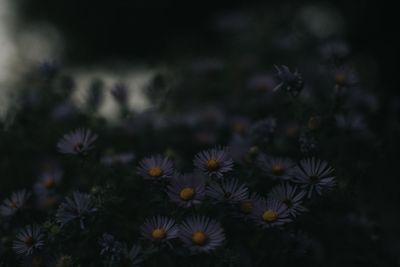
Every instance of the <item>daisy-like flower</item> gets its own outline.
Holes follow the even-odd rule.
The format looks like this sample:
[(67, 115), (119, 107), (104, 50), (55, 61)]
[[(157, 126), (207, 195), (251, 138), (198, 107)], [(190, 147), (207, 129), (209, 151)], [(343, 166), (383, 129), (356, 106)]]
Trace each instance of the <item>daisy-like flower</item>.
[(57, 212), (56, 217), (57, 222), (63, 226), (71, 221), (78, 220), (80, 224), (81, 229), (84, 229), (84, 222), (92, 213), (96, 212), (96, 209), (90, 198), (89, 194), (78, 192), (73, 192), (72, 197), (67, 197), (65, 201), (61, 204)]
[(217, 202), (223, 202), (231, 204), (244, 200), (248, 198), (248, 189), (245, 185), (241, 184), (235, 179), (231, 179), (227, 180), (223, 180), (218, 182), (213, 182), (207, 187), (206, 192), (207, 195)]
[(197, 216), (188, 219), (183, 222), (180, 227), (179, 236), (180, 238), (189, 250), (195, 253), (208, 252), (216, 249), (221, 246), (225, 238), (224, 230), (218, 222), (209, 218), (201, 216)]
[(334, 170), (332, 167), (330, 167), (326, 161), (321, 160), (313, 158), (309, 158), (300, 161), (299, 166), (295, 169), (293, 181), (301, 185), (301, 187), (308, 191), (308, 199), (315, 191), (320, 196), (323, 190), (329, 190), (333, 188), (336, 184), (335, 180), (335, 176), (332, 174)]
[(253, 192), (250, 196), (236, 203), (235, 204), (232, 211), (234, 217), (241, 218), (246, 220), (251, 218), (251, 215), (254, 208), (257, 202), (261, 200), (263, 198), (258, 194)]
[(112, 235), (106, 233), (105, 232), (99, 242), (101, 248), (100, 255), (101, 255), (106, 258), (111, 262), (114, 262), (118, 260), (122, 257), (125, 245), (125, 244), (122, 243), (116, 240)]
[(178, 235), (178, 228), (174, 220), (170, 218), (162, 216), (155, 216), (145, 220), (145, 221), (141, 228), (141, 233), (144, 238), (151, 241), (156, 242), (166, 242), (177, 237)]
[(118, 266), (135, 267), (139, 267), (140, 265), (143, 261), (143, 259), (141, 255), (141, 250), (140, 246), (134, 244), (130, 250), (126, 249), (124, 251), (124, 255), (117, 265)]
[(260, 154), (257, 159), (257, 163), (258, 167), (262, 170), (271, 178), (279, 180), (288, 180), (292, 178), (294, 169), (295, 169), (295, 164), (292, 160), (285, 158), (283, 158), (271, 157), (264, 154)]
[(13, 249), (16, 254), (24, 256), (28, 256), (33, 254), (43, 249), (44, 245), (44, 234), (41, 228), (37, 226), (33, 225), (28, 225), (17, 233), (15, 240), (13, 242)]
[(160, 180), (167, 179), (172, 177), (174, 173), (173, 167), (173, 163), (167, 158), (160, 155), (150, 157), (146, 158), (140, 161), (139, 166), (137, 169), (137, 173), (145, 179), (152, 180)]
[(288, 183), (284, 183), (274, 187), (268, 195), (269, 198), (277, 200), (281, 202), (287, 206), (289, 214), (294, 217), (308, 210), (301, 205), (306, 194), (306, 191), (302, 190), (298, 190), (297, 186), (293, 186)]
[(205, 178), (195, 173), (193, 174), (178, 175), (171, 180), (171, 184), (168, 186), (167, 191), (169, 197), (173, 202), (182, 207), (187, 208), (193, 205), (200, 204), (205, 194)]
[(288, 212), (288, 208), (285, 204), (280, 201), (274, 199), (270, 199), (266, 200), (262, 199), (255, 203), (255, 205), (252, 211), (252, 217), (255, 223), (263, 228), (267, 228), (279, 226), (292, 221)]
[(63, 176), (63, 172), (61, 169), (57, 168), (51, 168), (51, 169), (44, 171), (39, 177), (38, 182), (36, 182), (34, 186), (34, 190), (35, 194), (41, 197), (44, 196), (54, 193), (54, 191), (61, 181)]
[(223, 178), (224, 173), (231, 171), (233, 167), (233, 160), (229, 156), (227, 152), (226, 148), (216, 148), (208, 150), (202, 151), (195, 156), (194, 163), (197, 169), (198, 169), (207, 175), (211, 177)]
[(24, 208), (28, 199), (30, 198), (31, 194), (32, 193), (30, 193), (24, 189), (16, 192), (13, 192), (10, 198), (4, 200), (2, 205), (0, 205), (0, 214), (5, 217), (8, 217), (13, 215), (18, 211)]
[(59, 141), (57, 145), (59, 152), (66, 154), (77, 155), (85, 155), (94, 148), (94, 143), (98, 136), (88, 129), (83, 128), (79, 128), (63, 136), (61, 140)]
[(279, 67), (279, 66), (275, 65), (275, 67), (277, 71), (277, 76), (280, 81), (280, 83), (274, 88), (274, 92), (275, 91), (281, 88), (282, 88), (290, 93), (295, 96), (299, 94), (303, 88), (304, 86), (304, 81), (302, 77), (298, 71), (296, 71), (292, 73), (287, 66), (283, 65)]

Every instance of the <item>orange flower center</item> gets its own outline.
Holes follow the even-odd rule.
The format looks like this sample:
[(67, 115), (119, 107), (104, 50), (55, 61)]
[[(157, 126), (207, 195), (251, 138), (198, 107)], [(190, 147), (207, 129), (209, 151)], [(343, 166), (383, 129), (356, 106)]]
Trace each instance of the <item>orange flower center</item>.
[(81, 152), (81, 151), (83, 148), (83, 144), (82, 143), (78, 143), (74, 145), (74, 151), (77, 152)]
[(202, 246), (206, 244), (207, 240), (208, 239), (206, 234), (202, 231), (197, 231), (193, 233), (192, 237), (192, 241), (197, 245)]
[(153, 177), (158, 177), (162, 176), (163, 172), (160, 166), (155, 166), (151, 167), (148, 171), (148, 174)]
[(32, 236), (28, 236), (28, 238), (27, 236), (24, 242), (28, 247), (32, 247), (34, 244), (34, 240)]
[(56, 183), (54, 179), (52, 178), (48, 178), (50, 179), (47, 179), (44, 183), (45, 188), (50, 189), (54, 188), (56, 185)]
[(212, 171), (216, 171), (218, 170), (220, 166), (218, 161), (214, 159), (210, 159), (206, 161), (206, 164), (207, 170)]
[(166, 237), (166, 231), (164, 229), (160, 228), (157, 228), (153, 230), (151, 234), (154, 239), (160, 240)]
[(345, 85), (347, 81), (347, 77), (346, 74), (342, 73), (338, 73), (337, 75), (336, 73), (335, 80), (336, 84), (340, 86), (344, 86)]
[(284, 166), (283, 168), (282, 164), (276, 163), (277, 164), (272, 164), (271, 170), (273, 174), (278, 175), (282, 175), (284, 171)]
[(278, 215), (275, 211), (271, 210), (268, 210), (264, 212), (262, 216), (263, 220), (268, 222), (272, 222), (277, 220), (278, 216)]
[(193, 198), (194, 194), (195, 193), (193, 188), (189, 187), (185, 187), (187, 188), (182, 189), (180, 193), (180, 198), (184, 200), (189, 200)]
[(240, 208), (241, 212), (247, 214), (251, 213), (251, 212), (253, 209), (253, 205), (251, 201), (246, 201), (242, 203), (241, 202)]

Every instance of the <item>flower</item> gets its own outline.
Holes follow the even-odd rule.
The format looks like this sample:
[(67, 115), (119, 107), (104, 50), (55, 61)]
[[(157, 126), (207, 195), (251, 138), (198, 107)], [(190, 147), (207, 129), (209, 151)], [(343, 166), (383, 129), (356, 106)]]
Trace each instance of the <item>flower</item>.
[(173, 169), (173, 163), (167, 158), (163, 157), (160, 155), (149, 157), (144, 159), (140, 161), (139, 166), (137, 169), (137, 173), (145, 179), (154, 180), (158, 180), (167, 179), (172, 177), (174, 172)]
[(143, 259), (140, 254), (141, 254), (141, 248), (137, 245), (133, 245), (130, 250), (126, 249), (124, 249), (124, 254), (123, 258), (119, 261), (119, 265), (116, 266), (138, 267), (143, 260)]
[(231, 171), (233, 167), (233, 161), (228, 155), (226, 148), (216, 148), (212, 149), (199, 152), (195, 157), (194, 162), (195, 167), (207, 175), (213, 177), (222, 178), (225, 173)]
[(303, 199), (307, 192), (302, 190), (299, 191), (297, 186), (293, 186), (288, 183), (282, 183), (282, 184), (275, 186), (268, 195), (269, 198), (277, 200), (281, 202), (287, 206), (289, 214), (294, 217), (299, 214), (308, 210), (302, 206)]
[(218, 222), (209, 218), (201, 216), (196, 216), (188, 219), (183, 222), (180, 227), (179, 236), (180, 238), (189, 250), (195, 253), (212, 251), (221, 246), (225, 238), (224, 230)]
[(274, 88), (274, 92), (275, 91), (281, 88), (282, 88), (290, 93), (295, 96), (299, 94), (303, 88), (304, 86), (304, 82), (302, 77), (298, 71), (296, 71), (292, 73), (287, 66), (283, 65), (279, 67), (279, 66), (275, 65), (274, 67), (276, 68), (277, 72), (277, 76), (280, 81), (280, 83)]
[(238, 180), (234, 179), (227, 180), (223, 180), (218, 182), (213, 182), (208, 186), (206, 190), (206, 194), (214, 200), (218, 202), (224, 202), (232, 204), (243, 200), (248, 198), (248, 189), (244, 184), (239, 184)]
[(54, 193), (55, 188), (59, 185), (62, 179), (63, 175), (63, 171), (59, 168), (51, 168), (51, 169), (44, 171), (39, 177), (38, 182), (35, 183), (34, 187), (34, 191), (36, 195), (41, 196), (46, 196), (50, 194)]
[(0, 214), (3, 216), (8, 217), (13, 215), (18, 211), (24, 208), (28, 199), (30, 198), (31, 194), (32, 193), (30, 193), (24, 189), (16, 192), (13, 192), (10, 198), (4, 200), (2, 205), (0, 205)]
[(271, 157), (264, 154), (260, 154), (257, 159), (257, 164), (261, 170), (262, 170), (271, 178), (281, 180), (288, 180), (292, 178), (294, 167), (295, 169), (295, 164), (292, 160), (285, 158), (283, 158)]
[(169, 198), (175, 203), (182, 207), (187, 208), (200, 203), (204, 197), (205, 193), (205, 181), (204, 177), (203, 177), (198, 174), (186, 174), (184, 175), (178, 175), (171, 180), (171, 184), (168, 186), (167, 191)]
[(320, 195), (324, 189), (328, 190), (333, 188), (336, 185), (335, 178), (331, 173), (335, 170), (331, 167), (330, 167), (326, 161), (321, 160), (313, 158), (309, 158), (300, 161), (299, 166), (295, 169), (293, 181), (301, 185), (301, 187), (308, 191), (308, 197), (309, 199), (314, 191)]
[(15, 240), (13, 242), (13, 249), (17, 254), (27, 256), (31, 255), (39, 251), (43, 248), (44, 244), (44, 235), (41, 228), (37, 226), (33, 225), (28, 225), (17, 233)]
[(238, 218), (247, 219), (251, 218), (251, 215), (256, 203), (262, 199), (260, 195), (256, 193), (252, 193), (250, 196), (234, 204), (232, 212), (233, 212), (233, 216)]
[(99, 242), (101, 249), (100, 255), (106, 258), (108, 266), (115, 263), (115, 266), (121, 266), (134, 267), (139, 265), (143, 260), (140, 256), (141, 249), (138, 245), (133, 245), (129, 251), (127, 244), (116, 240), (113, 236), (105, 232)]
[(161, 216), (155, 216), (145, 220), (145, 221), (141, 228), (141, 233), (144, 238), (154, 242), (164, 242), (168, 241), (177, 237), (178, 233), (178, 228), (173, 219), (167, 217)]
[(262, 199), (255, 203), (255, 205), (252, 211), (252, 217), (255, 223), (264, 228), (268, 228), (273, 227), (280, 226), (291, 221), (288, 210), (287, 206), (280, 201), (274, 199), (270, 199), (266, 200)]
[(57, 145), (59, 152), (66, 154), (79, 155), (86, 155), (88, 151), (92, 150), (95, 146), (93, 144), (97, 138), (97, 135), (91, 132), (91, 130), (83, 128), (79, 128), (63, 136), (61, 140), (59, 141)]
[(81, 229), (84, 229), (84, 222), (87, 218), (90, 215), (96, 211), (96, 209), (90, 198), (89, 194), (79, 192), (75, 191), (77, 192), (73, 192), (72, 197), (67, 197), (65, 201), (61, 204), (56, 214), (56, 218), (57, 222), (63, 226), (68, 223), (74, 220), (79, 220), (80, 225)]

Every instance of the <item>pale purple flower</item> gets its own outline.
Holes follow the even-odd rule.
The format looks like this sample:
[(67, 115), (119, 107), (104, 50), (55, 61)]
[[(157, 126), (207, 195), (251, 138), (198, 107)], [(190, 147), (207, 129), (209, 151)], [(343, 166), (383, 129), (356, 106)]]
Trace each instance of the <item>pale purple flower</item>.
[(167, 158), (160, 155), (155, 155), (157, 156), (147, 157), (140, 161), (139, 166), (137, 169), (137, 173), (145, 179), (152, 180), (161, 180), (168, 179), (172, 177), (174, 173), (173, 167), (173, 163)]
[(90, 129), (80, 128), (69, 133), (64, 135), (57, 145), (59, 152), (66, 154), (77, 155), (85, 155), (94, 148), (94, 143), (97, 139), (97, 135), (93, 133)]
[(13, 242), (13, 249), (17, 255), (29, 256), (43, 249), (44, 245), (44, 234), (41, 228), (35, 225), (28, 225), (17, 233), (15, 240)]
[(257, 159), (257, 164), (260, 169), (265, 172), (265, 174), (269, 177), (273, 179), (280, 180), (288, 180), (292, 178), (293, 174), (293, 172), (296, 166), (294, 162), (291, 160), (287, 158), (272, 157), (264, 154), (260, 154)]
[(200, 216), (196, 216), (185, 220), (180, 227), (179, 236), (182, 241), (189, 250), (194, 253), (208, 252), (216, 249), (221, 246), (225, 239), (224, 231), (220, 224), (216, 221), (206, 217)]
[(177, 237), (178, 235), (178, 227), (173, 219), (167, 217), (161, 216), (155, 216), (145, 220), (145, 221), (141, 228), (141, 233), (144, 238), (151, 241), (156, 242), (166, 242)]
[(333, 173), (334, 169), (328, 165), (329, 164), (325, 161), (313, 158), (309, 158), (300, 161), (299, 166), (295, 169), (293, 181), (296, 183), (300, 184), (301, 188), (305, 189), (308, 193), (308, 199), (315, 192), (319, 195), (321, 195), (323, 190), (329, 190), (333, 188), (336, 184), (335, 177), (332, 173)]
[(171, 181), (171, 184), (168, 186), (167, 191), (169, 197), (173, 202), (182, 207), (187, 208), (197, 204), (200, 204), (204, 197), (205, 193), (205, 178), (199, 174), (195, 173), (193, 174), (176, 175)]
[(288, 183), (283, 183), (274, 187), (273, 187), (269, 194), (268, 193), (268, 198), (277, 200), (281, 202), (287, 206), (289, 214), (294, 217), (302, 213), (308, 211), (303, 205), (302, 207), (303, 200), (307, 192), (303, 190), (299, 190), (297, 186), (293, 186)]
[(194, 163), (197, 169), (209, 176), (219, 178), (223, 178), (224, 174), (232, 170), (233, 168), (233, 160), (229, 156), (226, 148), (216, 148), (208, 150), (202, 151), (195, 156)]
[(263, 228), (267, 228), (281, 226), (287, 223), (292, 221), (289, 214), (288, 207), (280, 201), (274, 199), (270, 199), (266, 200), (262, 199), (257, 201), (253, 210), (252, 211), (252, 217), (255, 223)]
[(277, 90), (281, 88), (287, 91), (293, 95), (295, 96), (300, 93), (304, 86), (304, 82), (302, 77), (298, 71), (296, 70), (295, 72), (291, 72), (288, 67), (284, 65), (280, 66), (275, 65), (275, 67), (277, 71), (277, 76), (280, 82), (273, 90)]
[(8, 217), (13, 215), (18, 211), (24, 208), (27, 202), (31, 195), (32, 194), (24, 189), (23, 190), (17, 191), (12, 193), (11, 197), (4, 200), (2, 205), (0, 205), (0, 214), (5, 217)]
[(213, 201), (226, 203), (233, 204), (248, 198), (248, 189), (245, 185), (241, 184), (235, 179), (227, 179), (213, 182), (208, 186), (207, 185), (206, 193)]

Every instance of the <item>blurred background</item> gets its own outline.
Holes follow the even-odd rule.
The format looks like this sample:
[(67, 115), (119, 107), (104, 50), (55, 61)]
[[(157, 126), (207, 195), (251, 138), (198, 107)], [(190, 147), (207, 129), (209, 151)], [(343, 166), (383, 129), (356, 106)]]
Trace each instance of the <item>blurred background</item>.
[[(254, 66), (259, 69), (271, 71), (273, 64), (284, 64), (290, 60), (293, 66), (302, 66), (301, 55), (297, 61), (287, 56), (300, 47), (307, 51), (307, 44), (314, 42), (321, 44), (347, 41), (343, 49), (349, 52), (361, 75), (368, 78), (363, 82), (378, 96), (379, 110), (374, 116), (372, 126), (379, 139), (379, 144), (367, 151), (371, 154), (368, 177), (363, 181), (358, 180), (358, 201), (364, 201), (362, 213), (368, 214), (378, 221), (379, 228), (371, 239), (377, 238), (381, 241), (378, 248), (371, 246), (355, 252), (361, 255), (369, 250), (379, 250), (375, 258), (390, 257), (384, 264), (400, 264), (398, 257), (400, 236), (399, 215), (400, 192), (398, 178), (398, 142), (400, 100), (397, 93), (397, 45), (395, 41), (397, 35), (395, 10), (386, 3), (371, 1), (235, 1), (225, 5), (209, 1), (196, 3), (190, 2), (149, 0), (144, 1), (115, 0), (111, 1), (45, 0), (0, 0), (0, 114), (3, 120), (9, 120), (9, 109), (13, 104), (19, 79), (35, 66), (44, 62), (53, 62), (62, 66), (64, 70), (74, 77), (77, 89), (74, 98), (79, 105), (81, 97), (94, 79), (100, 76), (107, 87), (121, 80), (128, 84), (131, 91), (129, 103), (134, 111), (144, 111), (151, 108), (151, 103), (142, 89), (161, 72), (168, 72), (170, 66), (188, 66), (199, 71), (207, 68), (220, 69), (233, 61), (238, 65)], [(108, 95), (98, 112), (111, 122), (118, 116), (118, 108)], [(347, 235), (338, 230), (337, 235), (343, 234), (343, 250), (359, 248), (357, 241), (350, 245), (345, 241)], [(352, 151), (354, 158), (358, 157), (357, 151)], [(306, 70), (312, 73), (312, 65)], [(271, 62), (268, 66), (261, 62)], [(353, 162), (347, 162), (347, 166), (351, 166)], [(379, 145), (379, 151), (373, 149)], [(336, 244), (341, 242), (330, 240)]]

